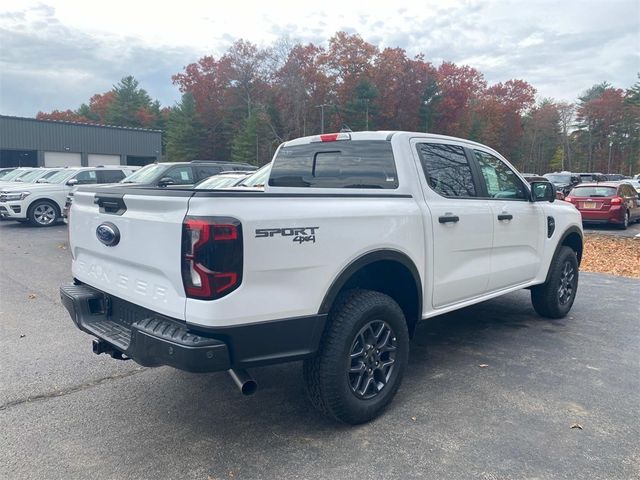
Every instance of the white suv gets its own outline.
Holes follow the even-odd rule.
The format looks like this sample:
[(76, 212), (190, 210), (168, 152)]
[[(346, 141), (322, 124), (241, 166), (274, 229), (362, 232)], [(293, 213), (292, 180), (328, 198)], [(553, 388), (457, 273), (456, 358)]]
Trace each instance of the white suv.
[(61, 214), (67, 194), (77, 185), (116, 183), (132, 173), (137, 167), (123, 166), (106, 166), (104, 167), (86, 167), (61, 169), (47, 178), (42, 178), (36, 183), (23, 183), (9, 186), (5, 185), (0, 190), (0, 218), (21, 221), (27, 221), (36, 226), (49, 226), (55, 224), (57, 220), (61, 218)]

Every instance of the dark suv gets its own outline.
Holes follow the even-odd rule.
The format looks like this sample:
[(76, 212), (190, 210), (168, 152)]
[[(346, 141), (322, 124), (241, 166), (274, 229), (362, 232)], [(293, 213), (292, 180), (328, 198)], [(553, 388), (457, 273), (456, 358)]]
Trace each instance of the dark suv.
[(191, 162), (166, 162), (150, 164), (142, 168), (120, 182), (123, 184), (131, 184), (132, 186), (159, 187), (189, 187), (208, 177), (216, 175), (224, 171), (254, 171), (257, 167), (244, 163), (196, 160)]

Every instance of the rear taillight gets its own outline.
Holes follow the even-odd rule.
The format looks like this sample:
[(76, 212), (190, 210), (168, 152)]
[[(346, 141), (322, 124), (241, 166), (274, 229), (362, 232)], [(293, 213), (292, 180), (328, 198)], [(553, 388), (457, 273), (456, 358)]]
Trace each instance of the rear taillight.
[(620, 197), (613, 197), (610, 202), (612, 206), (613, 205), (619, 205), (623, 203), (623, 199)]
[(208, 300), (220, 298), (235, 290), (242, 282), (243, 258), (242, 229), (241, 224), (237, 219), (225, 217), (186, 217), (183, 223), (181, 267), (183, 283), (187, 297)]

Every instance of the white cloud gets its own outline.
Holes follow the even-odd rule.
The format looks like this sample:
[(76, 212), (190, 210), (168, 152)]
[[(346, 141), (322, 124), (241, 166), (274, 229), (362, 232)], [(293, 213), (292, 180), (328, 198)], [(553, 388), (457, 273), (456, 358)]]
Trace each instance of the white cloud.
[(616, 0), (607, 2), (578, 0), (564, 1), (538, 0), (527, 2), (512, 0), (488, 2), (476, 0), (372, 1), (364, 3), (330, 0), (314, 3), (286, 0), (273, 0), (269, 2), (213, 2), (206, 0), (184, 0), (180, 2), (141, 2), (117, 0), (102, 3), (72, 0), (24, 0), (16, 6), (0, 5), (0, 112), (32, 116), (38, 109), (74, 108), (94, 93), (106, 90), (123, 75), (134, 74), (151, 93), (165, 104), (172, 104), (178, 97), (177, 89), (171, 85), (170, 76), (206, 53), (220, 56), (236, 38), (244, 38), (265, 47), (282, 35), (305, 42), (323, 43), (339, 29), (360, 33), (367, 40), (384, 47), (403, 47), (411, 55), (424, 52), (427, 60), (437, 64), (444, 60), (469, 64), (482, 71), (491, 83), (520, 77), (537, 87), (540, 96), (571, 100), (595, 83), (606, 80), (623, 89), (633, 84), (640, 69), (640, 3), (636, 0)]

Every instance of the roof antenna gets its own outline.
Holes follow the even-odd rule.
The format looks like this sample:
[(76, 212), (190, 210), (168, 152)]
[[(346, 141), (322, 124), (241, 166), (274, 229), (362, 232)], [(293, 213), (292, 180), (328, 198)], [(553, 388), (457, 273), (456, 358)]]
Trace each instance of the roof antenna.
[(350, 127), (346, 124), (343, 124), (340, 130), (340, 133), (351, 133), (353, 132)]

